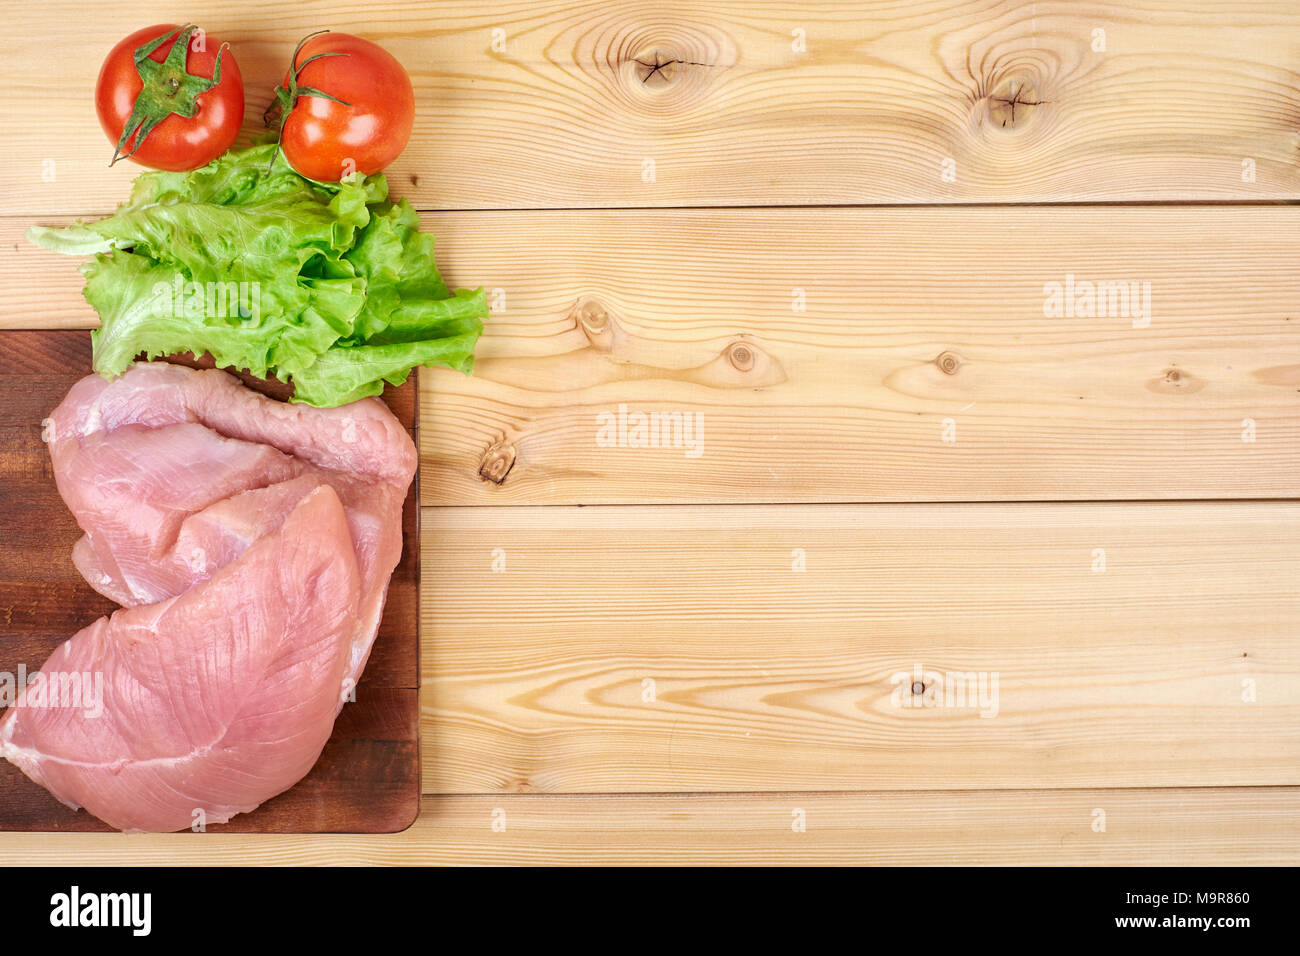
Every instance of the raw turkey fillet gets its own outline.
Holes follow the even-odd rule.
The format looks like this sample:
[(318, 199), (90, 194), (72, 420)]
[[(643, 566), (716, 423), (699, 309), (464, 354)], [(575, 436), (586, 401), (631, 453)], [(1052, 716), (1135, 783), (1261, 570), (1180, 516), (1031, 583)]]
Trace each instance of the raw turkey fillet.
[(412, 440), (383, 403), (371, 398), (332, 410), (285, 404), (255, 393), (224, 372), (194, 370), (164, 363), (137, 363), (112, 383), (93, 375), (76, 384), (45, 425), (58, 488), (86, 535), (73, 548), (74, 563), (92, 586), (125, 607), (74, 635), (41, 668), (46, 674), (95, 673), (103, 678), (102, 714), (92, 718), (84, 708), (29, 706), (24, 694), (0, 721), (0, 752), (62, 801), (88, 810), (119, 829), (162, 831), (189, 828), (200, 809), (208, 822), (222, 822), (289, 788), (310, 770), (332, 730), (333, 720), (363, 670), (378, 628), (390, 576), (401, 556), (401, 509), (417, 463)]
[(402, 554), (401, 509), (417, 465), (416, 448), (405, 430), (380, 399), (370, 398), (332, 409), (286, 404), (250, 390), (229, 374), (215, 370), (201, 371), (161, 362), (141, 362), (111, 382), (93, 375), (77, 383), (47, 421), (46, 430), (58, 489), (86, 535), (74, 546), (74, 562), (91, 587), (125, 607), (150, 604), (181, 593), (236, 557), (268, 527), (276, 527), (295, 500), (320, 483), (331, 484), (344, 504), (361, 574), (362, 599), (351, 644), (348, 674), (354, 684), (364, 667), (379, 624), (389, 579)]
[(292, 786), (311, 769), (331, 733), (360, 589), (357, 564), (342, 506), (332, 489), (324, 485), (301, 500), (278, 530), (259, 539), (238, 559), (186, 593), (154, 605), (122, 609), (80, 631), (53, 653), (41, 670), (49, 674), (103, 674), (102, 712), (95, 718), (78, 706), (28, 706), (25, 692), (0, 724), (0, 753), (65, 803), (84, 808), (119, 830), (168, 831), (187, 828), (196, 822), (224, 822)]

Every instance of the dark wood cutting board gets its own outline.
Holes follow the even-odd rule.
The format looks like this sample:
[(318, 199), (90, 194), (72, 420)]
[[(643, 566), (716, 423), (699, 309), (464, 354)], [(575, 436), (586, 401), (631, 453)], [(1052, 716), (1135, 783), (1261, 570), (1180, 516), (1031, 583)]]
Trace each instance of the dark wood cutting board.
[[(89, 331), (0, 331), (0, 671), (16, 674), (20, 662), (33, 673), (62, 641), (117, 606), (84, 583), (71, 561), (71, 549), (81, 532), (57, 491), (47, 449), (41, 438), (42, 423), (76, 381), (92, 372)], [(356, 689), (356, 702), (344, 706), (321, 758), (309, 775), (288, 791), (224, 825), (210, 825), (207, 832), (397, 832), (412, 824), (418, 812), (420, 791), (418, 728), (418, 596), (419, 572), (417, 476), (406, 501), (403, 516), (403, 557), (391, 580), (385, 611), (369, 663)], [(0, 830), (43, 831), (106, 831), (112, 829), (86, 812), (68, 809), (6, 761), (0, 759)], [(416, 438), (416, 374), (402, 388), (388, 388), (384, 401)], [(282, 398), (286, 387), (241, 376), (248, 385)]]

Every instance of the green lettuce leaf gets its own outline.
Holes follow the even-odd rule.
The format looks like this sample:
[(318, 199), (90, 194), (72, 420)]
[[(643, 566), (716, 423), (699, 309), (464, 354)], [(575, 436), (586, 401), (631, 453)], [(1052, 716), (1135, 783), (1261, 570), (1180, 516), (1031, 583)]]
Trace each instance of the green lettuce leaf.
[(487, 309), (482, 290), (449, 290), (436, 267), (433, 236), (419, 231), (418, 215), (406, 201), (389, 202), (384, 176), (357, 176), (342, 184), (322, 184), (299, 177), (268, 144), (228, 153), (203, 168), (188, 173), (146, 172), (135, 179), (130, 200), (111, 217), (62, 229), (31, 228), (27, 238), (50, 250), (94, 257), (83, 266), (86, 299), (101, 317), (101, 327), (93, 333), (95, 370), (106, 377), (116, 377), (137, 359), (186, 352), (211, 354), (217, 364), (295, 383), (293, 400), (329, 407), (381, 392), (385, 383), (401, 384), (415, 365), (443, 365), (468, 373)]

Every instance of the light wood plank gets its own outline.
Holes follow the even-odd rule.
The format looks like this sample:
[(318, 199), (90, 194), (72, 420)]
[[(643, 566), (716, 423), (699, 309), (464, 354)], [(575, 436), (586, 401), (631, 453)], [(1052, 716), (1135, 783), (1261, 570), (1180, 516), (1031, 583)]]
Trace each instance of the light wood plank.
[[(1300, 495), (1300, 311), (1300, 210), (1293, 208), (1052, 208), (917, 210), (785, 210), (696, 212), (497, 214), (430, 216), (450, 274), (486, 286), (497, 303), (473, 378), (435, 372), (422, 391), (422, 500), (428, 504), (1263, 497)], [(1104, 317), (1050, 316), (1046, 286), (1074, 281), (1150, 283), (1150, 324), (1107, 303)], [(677, 412), (703, 428), (697, 456), (667, 427), (658, 447), (636, 447), (635, 417), (626, 432), (602, 428), (627, 416)]]
[[(1296, 865), (1300, 860), (1300, 791), (1287, 788), (976, 792), (524, 796), (514, 795), (426, 797), (415, 825), (393, 836), (317, 835), (313, 836), (53, 834), (0, 834), (0, 865), (104, 865), (130, 860), (135, 865), (701, 864), (1066, 865)], [(796, 811), (802, 811), (804, 832), (795, 831)]]
[[(417, 90), (417, 125), (410, 147), (391, 170), (393, 183), (422, 208), (503, 208), (903, 202), (1290, 199), (1300, 190), (1295, 117), (1300, 110), (1300, 8), (1288, 0), (1189, 5), (1183, 0), (1139, 0), (1133, 3), (983, 0), (756, 2), (749, 0), (576, 0), (475, 5), (446, 0), (392, 0), (361, 6), (196, 0), (176, 10), (232, 44), (248, 89), (246, 135), (251, 135), (299, 37), (324, 25), (377, 39), (407, 65)], [(160, 17), (156, 4), (127, 0), (94, 9), (94, 30), (86, 29), (85, 5), (71, 0), (14, 5), (0, 40), (0, 112), (8, 120), (7, 162), (0, 167), (0, 208), (11, 214), (83, 214), (110, 210), (126, 193), (130, 163), (106, 170), (110, 148), (94, 117), (92, 92), (100, 61), (117, 38)], [(57, 50), (58, 70), (32, 68), (48, 62)]]
[[(1300, 503), (1050, 504), (425, 509), (422, 515), (422, 761), (425, 792), (603, 792), (981, 788), (1300, 784), (1300, 650), (1294, 626), (1300, 611)], [(934, 674), (986, 674), (986, 702), (937, 699), (942, 706), (918, 706), (909, 690), (915, 665), (930, 688)]]
[(0, 217), (0, 329), (88, 329), (98, 326), (100, 319), (81, 294), (85, 281), (78, 268), (85, 260), (48, 251), (29, 242), (24, 234), (32, 224), (59, 227), (71, 224), (75, 219), (65, 216), (42, 215), (34, 217)]

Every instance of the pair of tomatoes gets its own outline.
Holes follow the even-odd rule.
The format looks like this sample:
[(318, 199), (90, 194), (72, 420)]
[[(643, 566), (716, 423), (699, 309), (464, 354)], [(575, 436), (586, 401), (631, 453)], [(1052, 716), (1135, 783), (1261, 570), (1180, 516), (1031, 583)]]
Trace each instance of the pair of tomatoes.
[[(96, 87), (96, 107), (102, 127), (116, 146), (114, 160), (127, 157), (147, 167), (176, 171), (191, 170), (212, 161), (233, 144), (244, 118), (243, 80), (228, 46), (191, 27), (161, 25), (138, 30), (116, 45), (103, 63)], [(355, 171), (370, 175), (388, 166), (407, 145), (414, 121), (414, 94), (408, 74), (393, 56), (374, 43), (348, 34), (321, 32), (300, 42), (267, 117), (280, 123), (280, 145), (289, 164), (302, 176), (321, 181), (336, 181)]]

